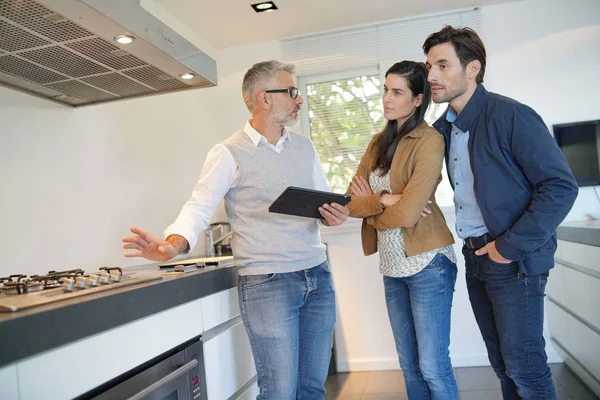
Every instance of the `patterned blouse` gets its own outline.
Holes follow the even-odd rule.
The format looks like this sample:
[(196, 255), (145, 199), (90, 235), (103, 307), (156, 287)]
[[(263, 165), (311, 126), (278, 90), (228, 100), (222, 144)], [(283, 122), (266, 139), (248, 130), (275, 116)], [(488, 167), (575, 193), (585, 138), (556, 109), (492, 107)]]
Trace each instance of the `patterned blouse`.
[[(405, 277), (413, 275), (424, 269), (434, 258), (439, 252), (447, 257), (454, 263), (456, 263), (456, 257), (452, 245), (424, 252), (411, 256), (406, 255), (402, 230), (401, 228), (386, 230), (378, 230), (378, 245), (380, 257), (380, 273), (389, 277)], [(379, 169), (371, 173), (369, 177), (369, 182), (373, 193), (384, 190), (392, 194), (390, 183), (389, 172), (383, 176), (379, 176)]]

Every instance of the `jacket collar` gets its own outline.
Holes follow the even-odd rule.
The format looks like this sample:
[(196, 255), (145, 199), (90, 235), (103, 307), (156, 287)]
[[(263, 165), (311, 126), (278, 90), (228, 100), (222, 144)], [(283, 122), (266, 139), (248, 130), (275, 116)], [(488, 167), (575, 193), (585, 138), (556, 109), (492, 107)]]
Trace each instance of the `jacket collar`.
[(426, 121), (422, 121), (418, 126), (408, 133), (407, 132), (406, 136), (414, 138), (418, 138), (422, 137), (429, 126)]
[(434, 127), (443, 134), (449, 133), (449, 129), (452, 124), (462, 131), (465, 132), (469, 130), (477, 119), (484, 107), (489, 94), (482, 84), (478, 84), (477, 88), (462, 111), (452, 123), (447, 120), (450, 105), (446, 110), (442, 116), (434, 123)]

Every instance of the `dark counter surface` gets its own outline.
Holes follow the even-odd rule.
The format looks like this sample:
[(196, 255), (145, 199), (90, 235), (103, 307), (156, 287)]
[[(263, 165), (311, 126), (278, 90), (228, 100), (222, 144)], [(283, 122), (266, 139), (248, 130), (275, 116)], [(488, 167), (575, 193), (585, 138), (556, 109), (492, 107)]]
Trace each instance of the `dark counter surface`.
[(574, 222), (562, 224), (558, 227), (557, 232), (558, 239), (561, 240), (600, 247), (600, 220), (588, 221)]
[[(166, 275), (163, 279), (53, 303), (12, 313), (0, 313), (0, 342), (2, 346), (0, 353), (0, 367), (18, 360), (122, 325), (197, 299), (237, 286), (237, 267), (230, 266), (208, 267), (181, 275)], [(156, 263), (148, 266), (125, 268), (125, 273), (133, 271), (161, 274)]]

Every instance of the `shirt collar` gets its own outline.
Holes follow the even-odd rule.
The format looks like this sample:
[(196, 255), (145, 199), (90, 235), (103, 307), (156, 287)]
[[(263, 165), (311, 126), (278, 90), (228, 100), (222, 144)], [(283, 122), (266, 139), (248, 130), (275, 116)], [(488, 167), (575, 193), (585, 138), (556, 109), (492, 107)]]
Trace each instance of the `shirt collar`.
[(456, 120), (457, 117), (456, 112), (449, 104), (445, 119), (449, 122), (452, 123)]
[[(266, 138), (262, 135), (256, 130), (252, 126), (249, 119), (244, 127), (244, 131), (248, 136), (255, 146), (258, 146), (261, 141), (267, 142)], [(278, 142), (282, 143), (286, 140), (291, 142), (291, 137), (288, 130), (284, 126), (281, 138)]]

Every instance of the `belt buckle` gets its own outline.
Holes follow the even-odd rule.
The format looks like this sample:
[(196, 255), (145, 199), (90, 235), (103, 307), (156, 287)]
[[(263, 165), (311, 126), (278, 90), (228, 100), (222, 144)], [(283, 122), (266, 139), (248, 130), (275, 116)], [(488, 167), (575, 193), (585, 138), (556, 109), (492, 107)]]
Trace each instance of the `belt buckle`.
[(472, 238), (473, 237), (469, 237), (467, 238), (468, 246), (471, 250), (476, 250), (474, 246), (473, 247)]

